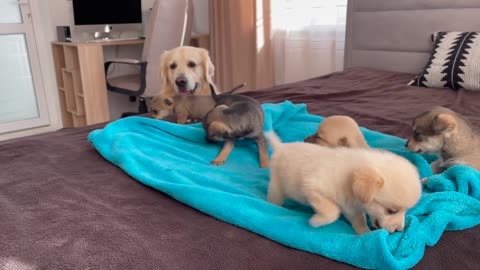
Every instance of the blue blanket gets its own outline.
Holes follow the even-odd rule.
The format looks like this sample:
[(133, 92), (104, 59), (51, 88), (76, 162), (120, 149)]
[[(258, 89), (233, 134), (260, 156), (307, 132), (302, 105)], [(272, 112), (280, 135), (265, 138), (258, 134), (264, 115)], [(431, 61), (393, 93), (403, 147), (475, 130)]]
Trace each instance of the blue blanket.
[[(376, 230), (361, 236), (356, 235), (349, 224), (343, 218), (332, 224), (318, 228), (312, 228), (307, 224), (312, 212), (310, 208), (289, 202), (283, 208), (265, 202), (270, 170), (258, 168), (258, 153), (255, 143), (247, 140), (239, 142), (224, 166), (216, 167), (208, 164), (219, 152), (222, 144), (207, 144), (201, 124), (180, 125), (147, 118), (133, 117), (112, 122), (103, 129), (94, 131), (88, 137), (91, 144), (108, 160), (142, 183), (157, 189), (184, 203), (221, 220), (241, 227), (288, 246), (318, 254), (363, 268), (378, 269), (403, 269), (412, 267), (423, 257), (425, 245), (432, 246), (437, 242), (444, 231), (470, 228), (480, 223), (480, 173), (468, 167), (456, 166), (442, 174), (432, 176), (428, 162), (433, 159), (405, 151), (403, 139), (364, 129), (362, 130), (370, 146), (387, 149), (408, 158), (419, 170), (422, 177), (431, 176), (421, 199), (417, 205), (408, 212), (405, 231), (391, 234), (384, 230)], [(323, 118), (308, 114), (305, 104), (295, 105), (287, 101), (279, 104), (262, 104), (265, 114), (265, 130), (275, 130), (284, 142), (300, 141), (314, 132)]]

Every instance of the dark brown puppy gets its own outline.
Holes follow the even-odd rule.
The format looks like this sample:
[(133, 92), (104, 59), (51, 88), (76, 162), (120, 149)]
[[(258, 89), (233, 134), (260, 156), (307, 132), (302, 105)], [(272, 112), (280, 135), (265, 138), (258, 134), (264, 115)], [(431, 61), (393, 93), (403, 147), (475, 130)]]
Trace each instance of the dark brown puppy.
[(222, 165), (226, 160), (233, 149), (236, 141), (241, 139), (248, 138), (254, 139), (258, 147), (260, 166), (262, 168), (268, 167), (269, 162), (268, 157), (268, 152), (266, 140), (263, 133), (264, 119), (264, 114), (260, 104), (255, 99), (239, 94), (234, 95), (228, 94), (216, 95), (212, 86), (211, 93), (215, 103), (215, 107), (207, 113), (203, 120), (203, 127), (207, 133), (206, 137), (208, 141), (224, 141), (223, 148), (215, 159), (210, 162), (214, 165)]

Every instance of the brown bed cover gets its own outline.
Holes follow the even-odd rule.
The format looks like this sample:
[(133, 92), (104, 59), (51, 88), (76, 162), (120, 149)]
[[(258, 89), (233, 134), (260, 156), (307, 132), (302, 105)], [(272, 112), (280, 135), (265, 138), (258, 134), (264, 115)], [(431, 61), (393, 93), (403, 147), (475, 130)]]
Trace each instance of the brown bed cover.
[[(70, 129), (0, 143), (0, 269), (355, 269), (355, 267), (302, 251), (287, 247), (248, 231), (215, 219), (176, 201), (164, 194), (139, 183), (105, 160), (86, 141), (87, 134), (98, 126)], [(351, 68), (346, 71), (291, 84), (248, 93), (262, 102), (281, 102), (285, 100), (307, 104), (309, 112), (324, 116), (342, 114), (354, 117), (363, 127), (403, 137), (409, 134), (412, 117), (433, 105), (443, 105), (462, 113), (476, 126), (480, 127), (480, 93), (406, 86), (412, 75), (378, 71), (360, 68)], [(416, 269), (480, 269), (480, 226), (463, 231), (445, 233), (435, 247), (427, 247), (424, 258), (417, 264)]]

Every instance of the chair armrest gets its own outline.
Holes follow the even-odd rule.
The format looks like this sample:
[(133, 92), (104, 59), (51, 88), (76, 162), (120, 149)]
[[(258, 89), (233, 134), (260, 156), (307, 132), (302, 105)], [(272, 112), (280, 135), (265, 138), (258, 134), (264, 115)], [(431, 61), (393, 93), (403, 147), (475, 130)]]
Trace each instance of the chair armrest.
[(105, 76), (107, 76), (109, 67), (112, 64), (123, 64), (136, 65), (140, 66), (140, 89), (131, 89), (129, 90), (123, 89), (113, 86), (109, 83), (107, 77), (106, 80), (107, 90), (131, 96), (140, 96), (144, 93), (146, 86), (146, 74), (147, 62), (143, 62), (138, 60), (133, 59), (119, 58), (111, 59), (105, 61), (104, 66)]
[(134, 59), (122, 58), (112, 58), (114, 59), (110, 59), (104, 62), (104, 66), (105, 74), (109, 73), (108, 72), (108, 69), (111, 64), (123, 64), (134, 65), (138, 65), (142, 67), (145, 67), (147, 63), (139, 60)]
[(104, 67), (105, 73), (107, 76), (109, 67), (112, 64), (122, 64), (135, 65), (139, 65), (144, 73), (146, 68), (147, 62), (143, 62), (139, 60), (134, 59), (120, 58), (112, 58), (114, 59), (110, 59), (104, 62)]
[(120, 58), (115, 58), (111, 59), (109, 59), (105, 62), (107, 63), (109, 62), (111, 63), (115, 63), (128, 64), (137, 65), (141, 63), (141, 61), (139, 60), (134, 59)]

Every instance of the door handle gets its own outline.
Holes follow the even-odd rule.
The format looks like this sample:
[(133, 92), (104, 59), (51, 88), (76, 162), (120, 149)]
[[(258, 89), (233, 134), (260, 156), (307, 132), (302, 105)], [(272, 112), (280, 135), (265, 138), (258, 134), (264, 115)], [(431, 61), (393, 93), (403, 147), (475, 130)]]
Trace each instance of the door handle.
[(21, 12), (26, 14), (25, 15), (29, 18), (27, 19), (31, 19), (31, 13), (29, 3), (30, 5), (29, 0), (17, 0), (17, 4), (19, 5), (21, 10), (23, 11)]

